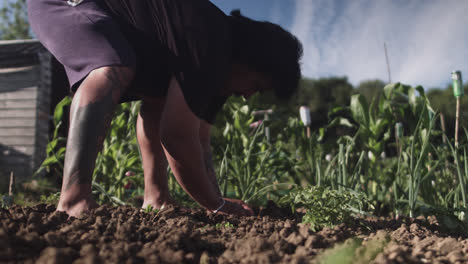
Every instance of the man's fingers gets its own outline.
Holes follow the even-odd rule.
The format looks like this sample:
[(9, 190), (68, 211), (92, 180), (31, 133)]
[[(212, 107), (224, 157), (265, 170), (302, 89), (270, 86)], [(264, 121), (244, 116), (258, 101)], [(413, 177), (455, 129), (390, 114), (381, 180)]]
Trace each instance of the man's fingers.
[(242, 205), (243, 209), (245, 209), (248, 213), (247, 217), (248, 216), (253, 216), (254, 214), (253, 210), (247, 205), (245, 204)]
[(236, 206), (234, 207), (239, 211), (231, 214), (234, 214), (242, 216), (253, 216), (254, 214), (253, 210), (251, 209), (249, 205), (240, 200), (234, 199), (225, 198), (225, 200), (231, 202), (231, 203)]

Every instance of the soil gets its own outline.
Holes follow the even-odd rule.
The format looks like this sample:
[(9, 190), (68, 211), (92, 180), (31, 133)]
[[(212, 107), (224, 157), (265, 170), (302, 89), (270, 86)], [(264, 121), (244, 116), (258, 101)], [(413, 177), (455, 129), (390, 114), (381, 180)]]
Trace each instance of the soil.
[(249, 217), (237, 217), (208, 213), (201, 209), (187, 209), (170, 206), (158, 212), (145, 213), (134, 207), (112, 207), (104, 205), (78, 218), (70, 217), (62, 212), (56, 212), (53, 205), (40, 204), (33, 207), (22, 207), (14, 206), (8, 209), (0, 209), (0, 263), (184, 263), (309, 263), (317, 262), (324, 251), (350, 238), (359, 238), (362, 244), (380, 237), (386, 237), (389, 241), (370, 263), (468, 263), (468, 240), (466, 235), (445, 232), (434, 219), (393, 219), (387, 218), (369, 219), (356, 219), (355, 223), (347, 225), (343, 224), (330, 228), (325, 228), (318, 232), (312, 232), (308, 225), (300, 223), (301, 213), (292, 214), (290, 210), (278, 208), (271, 204), (266, 208), (256, 211), (257, 216)]

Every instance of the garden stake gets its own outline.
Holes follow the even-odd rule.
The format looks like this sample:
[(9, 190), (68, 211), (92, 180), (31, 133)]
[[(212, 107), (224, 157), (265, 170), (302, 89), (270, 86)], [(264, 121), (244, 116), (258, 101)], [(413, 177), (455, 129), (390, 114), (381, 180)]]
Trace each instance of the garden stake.
[(13, 205), (13, 197), (15, 181), (14, 173), (12, 172), (11, 171), (10, 177), (9, 190), (9, 194), (7, 195), (2, 196), (2, 200), (1, 201), (2, 207), (4, 206), (9, 207)]
[(13, 170), (10, 174), (9, 192), (9, 196), (12, 197), (13, 197), (13, 196), (15, 189), (15, 176)]
[(456, 98), (456, 114), (455, 135), (455, 147), (458, 148), (458, 138), (459, 122), (460, 102), (460, 97), (464, 95), (464, 91), (462, 82), (462, 78), (461, 71), (452, 71), (452, 75), (451, 75), (453, 82), (453, 91), (454, 95)]
[(446, 134), (446, 132), (445, 119), (443, 113), (440, 113), (440, 118), (441, 128), (443, 132), (442, 138), (444, 145), (446, 142), (446, 137), (445, 139), (444, 134)]
[(307, 106), (301, 106), (300, 109), (300, 117), (303, 123), (306, 128), (307, 132), (307, 138), (310, 138), (310, 127), (311, 123), (310, 110)]

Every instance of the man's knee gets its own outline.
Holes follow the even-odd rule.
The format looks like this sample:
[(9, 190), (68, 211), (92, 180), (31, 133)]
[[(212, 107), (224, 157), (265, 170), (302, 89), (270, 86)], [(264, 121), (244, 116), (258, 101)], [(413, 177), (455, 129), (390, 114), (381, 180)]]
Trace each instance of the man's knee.
[(95, 75), (105, 79), (109, 84), (115, 88), (119, 88), (122, 92), (130, 85), (133, 80), (135, 75), (135, 71), (133, 68), (125, 66), (106, 66), (93, 70), (90, 75)]

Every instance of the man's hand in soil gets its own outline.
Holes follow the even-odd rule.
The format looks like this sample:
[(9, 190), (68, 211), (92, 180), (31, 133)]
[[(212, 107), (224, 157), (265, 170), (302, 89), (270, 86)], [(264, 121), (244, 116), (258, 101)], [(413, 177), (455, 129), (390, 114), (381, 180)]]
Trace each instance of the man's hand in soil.
[(253, 216), (254, 214), (253, 210), (246, 204), (243, 201), (235, 199), (224, 198), (225, 202), (224, 206), (218, 211), (218, 213), (225, 214), (230, 214), (240, 216)]

